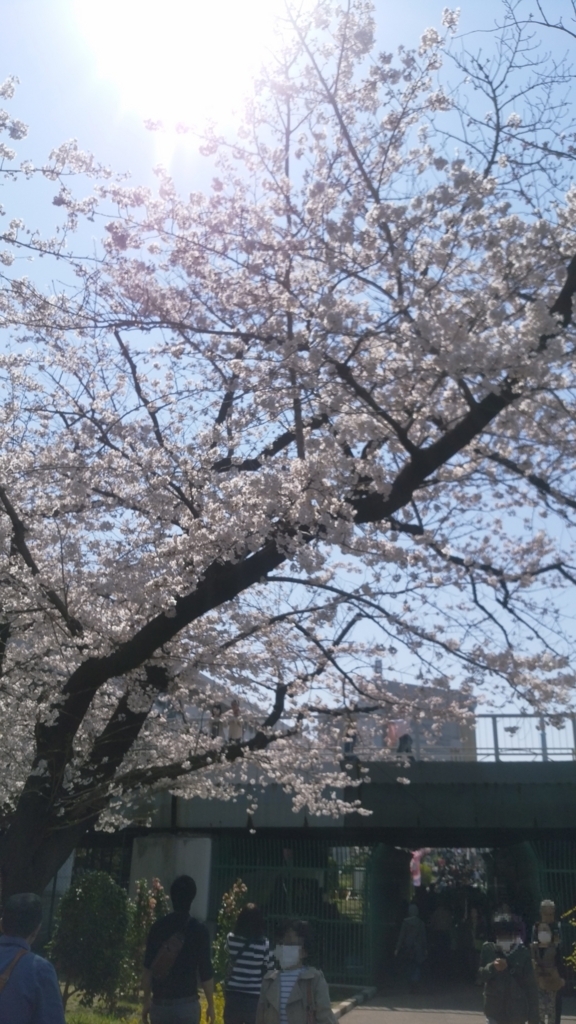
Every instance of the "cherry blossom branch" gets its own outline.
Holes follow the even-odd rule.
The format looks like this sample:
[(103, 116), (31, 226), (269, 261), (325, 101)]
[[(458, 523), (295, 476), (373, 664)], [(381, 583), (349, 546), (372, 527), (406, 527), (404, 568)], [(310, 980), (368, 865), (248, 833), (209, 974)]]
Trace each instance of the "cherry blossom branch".
[[(299, 733), (298, 725), (278, 732), (263, 732), (273, 728), (282, 717), (288, 687), (281, 684), (276, 688), (275, 702), (269, 714), (253, 737), (244, 741), (230, 741), (198, 753), (190, 752), (186, 758), (167, 764), (132, 769), (116, 775), (124, 757), (132, 747), (148, 715), (148, 710), (137, 713), (129, 712), (129, 695), (123, 695), (112, 718), (95, 744), (89, 759), (81, 768), (82, 785), (63, 792), (59, 789), (54, 795), (53, 804), (56, 813), (60, 807), (66, 807), (67, 821), (94, 823), (109, 800), (111, 782), (115, 792), (128, 793), (144, 786), (156, 786), (162, 783), (175, 782), (191, 775), (226, 762), (232, 764), (249, 753), (259, 753), (280, 739), (288, 739)], [(160, 667), (148, 666), (147, 681), (158, 692), (165, 687), (167, 680), (165, 670)]]
[(475, 451), (484, 458), (501, 466), (532, 485), (542, 496), (554, 498), (559, 503), (576, 510), (576, 500), (553, 486), (540, 475), (526, 471), (514, 460), (494, 450), (478, 446)]
[[(33, 557), (25, 540), (26, 528), (11, 502), (5, 489), (0, 486), (0, 500), (12, 525), (12, 535), (14, 548), (35, 577), (40, 575), (40, 570)], [(75, 617), (71, 616), (66, 605), (55, 590), (40, 583), (40, 589), (50, 603), (60, 614), (72, 636), (82, 636), (83, 632), (82, 624)]]
[(128, 347), (122, 339), (119, 330), (115, 329), (113, 333), (117, 341), (121, 352), (130, 370), (131, 375), (136, 393), (142, 404), (146, 410), (151, 420), (153, 427), (153, 432), (160, 447), (164, 447), (164, 440), (157, 415), (152, 403), (146, 398), (139, 379), (137, 367), (131, 355)]
[[(238, 463), (234, 463), (231, 457), (224, 457), (213, 464), (212, 469), (217, 472), (226, 472), (232, 469), (241, 472), (254, 472), (262, 468), (266, 460), (283, 451), (297, 441), (297, 435), (295, 430), (287, 430), (280, 435), (257, 456), (253, 458), (247, 458)], [(328, 415), (320, 414), (303, 421), (303, 429), (313, 431), (318, 430), (328, 422)]]

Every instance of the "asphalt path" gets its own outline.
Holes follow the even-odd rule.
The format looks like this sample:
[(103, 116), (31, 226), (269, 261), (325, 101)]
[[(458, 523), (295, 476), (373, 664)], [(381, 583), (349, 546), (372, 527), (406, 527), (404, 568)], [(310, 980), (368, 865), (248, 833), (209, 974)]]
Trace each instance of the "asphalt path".
[[(345, 1024), (486, 1024), (482, 1009), (482, 993), (480, 987), (448, 988), (445, 993), (438, 992), (428, 993), (424, 992), (412, 995), (378, 995), (364, 1004), (351, 1010), (345, 1017)], [(571, 997), (564, 1000), (562, 1019), (563, 1024), (576, 1024), (576, 998)]]

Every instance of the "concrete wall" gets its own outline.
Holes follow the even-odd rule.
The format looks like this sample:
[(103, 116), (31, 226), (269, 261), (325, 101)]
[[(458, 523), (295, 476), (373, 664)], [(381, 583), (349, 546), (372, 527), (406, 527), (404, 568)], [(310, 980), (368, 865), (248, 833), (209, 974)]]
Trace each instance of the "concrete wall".
[(184, 874), (190, 875), (195, 879), (198, 889), (197, 895), (192, 905), (191, 913), (201, 921), (205, 921), (208, 914), (212, 849), (212, 839), (203, 837), (183, 837), (166, 834), (151, 835), (134, 839), (133, 847), (130, 880), (130, 894), (134, 896), (136, 881), (141, 878), (151, 879), (157, 876), (167, 892), (175, 877)]
[(40, 936), (40, 943), (47, 941), (52, 935), (59, 902), (62, 896), (67, 890), (71, 883), (75, 854), (72, 853), (42, 894), (43, 916), (43, 924)]

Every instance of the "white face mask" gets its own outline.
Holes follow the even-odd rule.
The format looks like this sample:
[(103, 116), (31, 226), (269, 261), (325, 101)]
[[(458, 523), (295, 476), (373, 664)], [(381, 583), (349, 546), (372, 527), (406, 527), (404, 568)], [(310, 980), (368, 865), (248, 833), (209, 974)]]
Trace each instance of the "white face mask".
[(498, 946), (504, 953), (508, 953), (517, 945), (518, 939), (507, 939), (505, 940), (501, 940), (498, 942)]
[(280, 965), (280, 970), (288, 970), (294, 968), (299, 964), (301, 957), (301, 946), (297, 945), (285, 945), (281, 944), (276, 946), (274, 954)]
[(551, 941), (551, 935), (550, 930), (538, 930), (538, 942), (543, 945), (549, 945)]

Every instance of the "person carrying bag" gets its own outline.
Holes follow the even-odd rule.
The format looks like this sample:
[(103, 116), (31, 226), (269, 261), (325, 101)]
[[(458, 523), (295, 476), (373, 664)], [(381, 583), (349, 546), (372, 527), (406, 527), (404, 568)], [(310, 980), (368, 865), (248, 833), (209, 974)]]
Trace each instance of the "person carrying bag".
[(42, 900), (34, 893), (21, 893), (8, 898), (4, 906), (2, 918), (2, 934), (0, 938), (0, 1024), (64, 1024), (64, 1013), (59, 984), (54, 966), (30, 949), (38, 935), (42, 920)]
[(196, 884), (190, 876), (182, 875), (172, 883), (170, 893), (174, 911), (153, 924), (148, 935), (145, 954), (143, 982), (144, 994), (142, 1017), (143, 1024), (200, 1024), (200, 1014), (197, 983), (198, 977), (207, 999), (207, 1016), (209, 1024), (214, 1024), (214, 985), (209, 936), (206, 927), (190, 915), (189, 911), (196, 892)]
[(229, 959), (225, 982), (224, 1024), (255, 1024), (257, 1006), (264, 974), (272, 963), (269, 942), (265, 935), (264, 923), (261, 912), (255, 904), (249, 903), (241, 911), (236, 921), (234, 929), (227, 937), (227, 948)]

